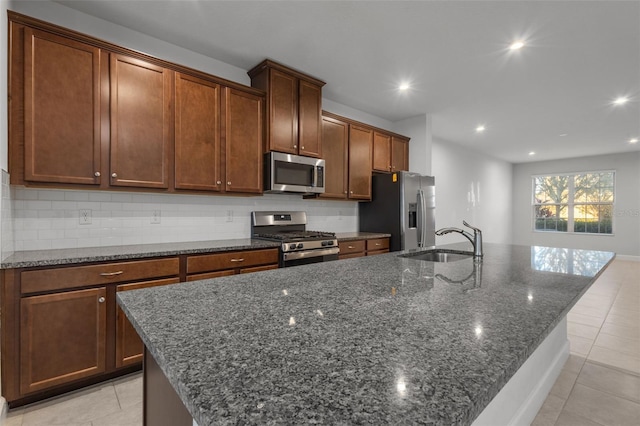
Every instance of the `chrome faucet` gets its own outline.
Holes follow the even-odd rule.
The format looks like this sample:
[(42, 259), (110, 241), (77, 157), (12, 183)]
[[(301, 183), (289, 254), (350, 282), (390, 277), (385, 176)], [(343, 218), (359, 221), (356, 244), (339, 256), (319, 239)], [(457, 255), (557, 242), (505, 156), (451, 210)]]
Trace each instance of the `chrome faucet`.
[(482, 231), (479, 229), (470, 225), (465, 221), (463, 219), (463, 225), (473, 230), (473, 235), (470, 233), (461, 229), (452, 227), (444, 228), (435, 231), (435, 235), (441, 236), (452, 232), (456, 232), (461, 234), (465, 237), (472, 243), (474, 250), (474, 260), (481, 260), (483, 256), (482, 243)]

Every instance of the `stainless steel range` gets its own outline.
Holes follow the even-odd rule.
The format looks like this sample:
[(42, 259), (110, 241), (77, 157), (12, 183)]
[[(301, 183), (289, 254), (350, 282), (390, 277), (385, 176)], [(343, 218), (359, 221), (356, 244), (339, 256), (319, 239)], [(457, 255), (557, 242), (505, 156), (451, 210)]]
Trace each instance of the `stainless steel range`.
[(281, 242), (280, 257), (280, 267), (286, 267), (332, 260), (337, 260), (339, 251), (338, 243), (334, 233), (319, 231), (310, 231), (306, 230), (307, 217), (305, 212), (301, 211), (284, 212), (278, 211), (257, 211), (252, 213), (251, 236), (255, 238)]

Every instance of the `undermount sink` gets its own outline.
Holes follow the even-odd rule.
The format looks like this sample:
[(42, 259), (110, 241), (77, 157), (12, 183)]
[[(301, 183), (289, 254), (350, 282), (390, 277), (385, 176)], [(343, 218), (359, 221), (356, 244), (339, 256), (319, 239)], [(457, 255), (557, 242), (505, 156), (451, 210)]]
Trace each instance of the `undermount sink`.
[(400, 257), (408, 258), (414, 260), (419, 260), (433, 262), (455, 262), (473, 257), (473, 253), (469, 252), (440, 249), (432, 249), (428, 250), (397, 255)]

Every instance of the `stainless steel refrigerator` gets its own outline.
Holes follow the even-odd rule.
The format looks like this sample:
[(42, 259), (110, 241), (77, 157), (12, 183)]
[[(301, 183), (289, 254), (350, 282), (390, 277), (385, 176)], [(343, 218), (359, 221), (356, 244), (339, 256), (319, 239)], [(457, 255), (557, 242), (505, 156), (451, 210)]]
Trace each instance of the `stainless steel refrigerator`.
[(372, 180), (372, 202), (359, 202), (359, 231), (364, 232), (378, 232), (391, 234), (390, 245), (390, 250), (395, 251), (435, 246), (435, 177), (408, 172), (399, 172), (389, 174), (375, 173)]

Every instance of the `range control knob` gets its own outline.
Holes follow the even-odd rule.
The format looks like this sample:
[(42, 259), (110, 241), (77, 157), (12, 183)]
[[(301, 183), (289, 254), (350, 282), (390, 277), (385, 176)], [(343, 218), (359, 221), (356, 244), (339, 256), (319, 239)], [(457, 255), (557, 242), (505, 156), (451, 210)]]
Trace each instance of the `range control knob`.
[(297, 246), (298, 249), (302, 249), (304, 247), (302, 243), (299, 243)]
[(290, 244), (289, 248), (292, 249), (296, 249), (297, 247), (298, 246), (294, 243), (295, 244)]
[(329, 241), (328, 240), (327, 245), (332, 246), (334, 245), (334, 241)]
[(322, 241), (321, 244), (321, 246), (327, 246), (329, 243), (329, 241)]

